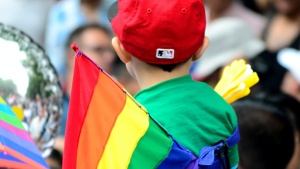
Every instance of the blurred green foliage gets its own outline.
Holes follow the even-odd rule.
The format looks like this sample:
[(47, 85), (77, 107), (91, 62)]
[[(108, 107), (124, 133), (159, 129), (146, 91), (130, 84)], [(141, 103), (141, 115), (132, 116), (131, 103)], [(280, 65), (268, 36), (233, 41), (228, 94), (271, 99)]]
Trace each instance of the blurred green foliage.
[(46, 80), (41, 72), (41, 70), (39, 69), (37, 61), (33, 55), (32, 57), (29, 53), (27, 56), (28, 56), (26, 60), (23, 61), (23, 66), (27, 68), (27, 70), (29, 73), (29, 83), (28, 88), (26, 93), (26, 97), (31, 99), (35, 99), (36, 95), (38, 95), (42, 97), (43, 99), (44, 97), (46, 98), (50, 96), (51, 92), (46, 90), (45, 91), (45, 86), (47, 86), (47, 80)]
[(10, 94), (14, 94), (15, 93), (17, 88), (13, 81), (11, 79), (7, 80), (4, 80), (0, 78), (0, 96), (6, 100), (7, 98)]

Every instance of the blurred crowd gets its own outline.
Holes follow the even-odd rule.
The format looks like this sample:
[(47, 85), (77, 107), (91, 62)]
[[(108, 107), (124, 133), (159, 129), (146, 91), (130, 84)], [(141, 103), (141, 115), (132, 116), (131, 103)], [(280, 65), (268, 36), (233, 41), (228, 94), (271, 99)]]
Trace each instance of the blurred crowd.
[[(226, 65), (237, 59), (245, 59), (259, 75), (261, 81), (252, 90), (251, 95), (233, 104), (233, 108), (237, 111), (241, 135), (241, 140), (239, 145), (240, 161), (239, 168), (248, 169), (284, 169), (300, 169), (300, 161), (299, 133), (300, 129), (300, 5), (300, 0), (204, 0), (206, 7), (207, 28), (206, 35), (210, 40), (210, 45), (200, 60), (194, 63), (190, 71), (193, 78), (198, 81), (204, 81), (214, 87), (220, 78), (222, 70)], [(125, 67), (118, 58), (111, 45), (111, 40), (114, 35), (107, 17), (107, 10), (114, 0), (9, 0), (0, 0), (0, 22), (9, 25), (19, 28), (30, 36), (38, 43), (43, 46), (58, 74), (64, 91), (63, 105), (64, 109), (61, 122), (60, 135), (56, 141), (56, 149), (50, 157), (56, 168), (61, 168), (61, 157), (59, 153), (63, 153), (63, 144), (73, 72), (74, 58), (74, 52), (69, 46), (75, 41), (81, 50), (103, 69), (119, 81), (128, 91), (132, 96), (140, 90), (135, 79), (128, 74)]]

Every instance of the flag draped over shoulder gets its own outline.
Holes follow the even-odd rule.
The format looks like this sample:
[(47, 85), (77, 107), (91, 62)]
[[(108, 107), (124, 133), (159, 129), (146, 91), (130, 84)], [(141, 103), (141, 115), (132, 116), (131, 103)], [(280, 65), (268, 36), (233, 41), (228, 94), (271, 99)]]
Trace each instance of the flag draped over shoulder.
[(63, 169), (123, 169), (127, 168), (136, 169), (146, 169), (161, 168), (166, 169), (171, 168), (173, 169), (198, 168), (198, 164), (197, 160), (192, 153), (180, 145), (156, 122), (150, 117), (146, 110), (129, 95), (118, 82), (114, 80), (80, 51), (74, 43), (72, 46), (76, 52), (73, 81), (68, 116), (66, 132), (63, 165)]
[(6, 104), (4, 100), (0, 96), (0, 167), (12, 168), (33, 169), (44, 169), (48, 168), (48, 167), (40, 152), (33, 141), (23, 127), (21, 122), (13, 112), (10, 107)]

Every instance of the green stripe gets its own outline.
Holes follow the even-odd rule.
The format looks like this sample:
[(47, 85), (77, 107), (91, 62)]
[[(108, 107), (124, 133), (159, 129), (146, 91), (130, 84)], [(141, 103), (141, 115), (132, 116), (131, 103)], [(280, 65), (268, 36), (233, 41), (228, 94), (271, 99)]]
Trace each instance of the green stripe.
[(230, 159), (229, 158), (230, 162), (232, 168), (233, 167), (237, 165), (238, 165), (239, 159), (238, 149), (238, 145), (236, 145), (234, 146), (229, 149), (229, 153)]
[(0, 119), (14, 126), (23, 130), (25, 130), (22, 124), (16, 116), (12, 116), (8, 114), (4, 113), (0, 111)]
[[(150, 120), (148, 129), (144, 136), (141, 138), (135, 150), (134, 151), (128, 168), (131, 169), (150, 169), (157, 168), (157, 167), (163, 160), (167, 158), (172, 147), (172, 140), (166, 134), (153, 120), (149, 118)], [(147, 155), (145, 155), (145, 152), (147, 152)]]

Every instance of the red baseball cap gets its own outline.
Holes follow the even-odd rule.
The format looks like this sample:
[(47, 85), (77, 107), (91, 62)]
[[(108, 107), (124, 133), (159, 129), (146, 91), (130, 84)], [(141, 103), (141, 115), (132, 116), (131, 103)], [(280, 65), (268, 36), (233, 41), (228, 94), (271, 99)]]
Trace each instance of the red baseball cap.
[(163, 65), (180, 63), (185, 61), (191, 57), (202, 46), (205, 32), (206, 22), (205, 12), (203, 0), (118, 0), (117, 2), (113, 3), (108, 12), (108, 17), (111, 22), (112, 27), (116, 35), (119, 39), (125, 49), (135, 57), (147, 63)]

